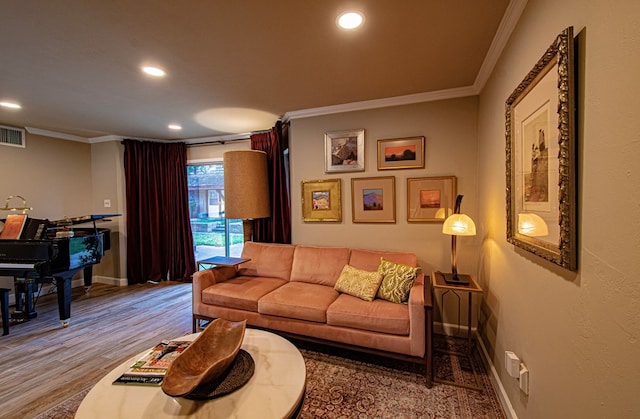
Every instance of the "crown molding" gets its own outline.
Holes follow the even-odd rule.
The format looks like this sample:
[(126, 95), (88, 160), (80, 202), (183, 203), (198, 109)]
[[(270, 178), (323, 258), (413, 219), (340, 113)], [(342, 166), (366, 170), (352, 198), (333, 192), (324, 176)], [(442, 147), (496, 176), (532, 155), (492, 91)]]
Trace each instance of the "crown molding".
[(79, 142), (89, 143), (89, 138), (74, 135), (61, 133), (53, 131), (41, 129), (33, 127), (25, 127), (26, 131), (31, 134), (44, 136), (48, 137), (61, 139)]
[(512, 33), (516, 26), (518, 21), (524, 10), (528, 0), (511, 0), (500, 23), (495, 35), (474, 83), (473, 88), (476, 94), (480, 94), (489, 78)]
[(282, 117), (284, 122), (294, 119), (357, 111), (396, 106), (435, 101), (471, 96), (478, 94), (474, 91), (473, 86), (467, 86), (458, 88), (393, 97), (335, 105), (307, 109), (288, 112)]

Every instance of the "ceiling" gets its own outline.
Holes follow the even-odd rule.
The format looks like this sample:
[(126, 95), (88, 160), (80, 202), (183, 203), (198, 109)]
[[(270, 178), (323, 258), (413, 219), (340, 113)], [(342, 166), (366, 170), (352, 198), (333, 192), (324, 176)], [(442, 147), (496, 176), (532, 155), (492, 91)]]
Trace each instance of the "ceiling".
[[(200, 140), (271, 128), (278, 118), (290, 119), (352, 108), (425, 100), (425, 98), (475, 94), (500, 51), (500, 40), (506, 38), (503, 28), (516, 18), (510, 14), (509, 0), (398, 0), (199, 0), (68, 0), (64, 1), (0, 0), (2, 19), (0, 27), (0, 100), (18, 101), (23, 109), (16, 110), (0, 108), (0, 124), (26, 128), (32, 132), (44, 131), (89, 143), (112, 136), (166, 140), (179, 139)], [(365, 16), (364, 26), (351, 32), (339, 29), (335, 23), (338, 13), (347, 10), (360, 10)], [(154, 79), (140, 72), (141, 65), (156, 65), (168, 73), (163, 79)], [(169, 123), (181, 124), (181, 132), (167, 129)]]

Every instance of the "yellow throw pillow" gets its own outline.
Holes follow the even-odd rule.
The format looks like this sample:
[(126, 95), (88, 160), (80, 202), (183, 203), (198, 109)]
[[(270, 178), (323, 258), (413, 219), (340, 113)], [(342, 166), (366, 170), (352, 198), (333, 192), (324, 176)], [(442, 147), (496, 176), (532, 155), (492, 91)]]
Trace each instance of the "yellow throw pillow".
[(355, 268), (347, 264), (344, 267), (334, 287), (338, 292), (342, 292), (362, 299), (366, 301), (373, 301), (374, 298), (382, 281), (382, 275), (380, 271), (370, 272)]
[(381, 258), (381, 262), (379, 266), (378, 271), (382, 274), (383, 278), (382, 282), (377, 292), (377, 297), (383, 299), (396, 303), (403, 303), (408, 299), (411, 288), (420, 269), (419, 267), (414, 267), (393, 262)]

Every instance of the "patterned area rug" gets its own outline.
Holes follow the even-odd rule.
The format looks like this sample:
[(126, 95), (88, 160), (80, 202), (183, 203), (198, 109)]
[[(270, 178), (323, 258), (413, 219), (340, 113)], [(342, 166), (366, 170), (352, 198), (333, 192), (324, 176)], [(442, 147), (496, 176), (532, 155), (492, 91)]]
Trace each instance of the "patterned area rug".
[[(307, 388), (304, 402), (300, 415), (301, 419), (320, 418), (420, 418), (501, 419), (505, 417), (480, 357), (476, 350), (470, 360), (476, 370), (481, 391), (453, 386), (436, 382), (431, 389), (426, 388), (423, 372), (416, 366), (409, 363), (348, 351), (314, 345), (302, 342), (295, 342), (303, 354), (307, 370)], [(437, 335), (435, 341), (436, 356), (435, 363), (435, 374), (437, 379), (476, 385), (471, 363), (466, 358), (442, 353), (442, 351), (464, 352), (465, 340), (448, 338)], [(62, 418), (72, 418), (80, 403), (90, 388), (87, 388), (40, 415), (37, 419)]]

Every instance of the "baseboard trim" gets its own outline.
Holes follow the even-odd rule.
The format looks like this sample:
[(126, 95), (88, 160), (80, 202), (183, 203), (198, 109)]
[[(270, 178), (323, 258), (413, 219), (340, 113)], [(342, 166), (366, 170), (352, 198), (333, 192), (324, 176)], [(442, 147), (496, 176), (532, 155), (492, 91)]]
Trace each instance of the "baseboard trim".
[(127, 286), (128, 284), (127, 278), (118, 278), (112, 277), (98, 276), (94, 276), (92, 280), (93, 283), (100, 283), (117, 286)]
[(508, 397), (495, 367), (490, 358), (482, 339), (477, 339), (483, 357), (485, 362), (489, 367), (491, 371), (490, 377), (492, 383), (497, 391), (498, 398), (505, 414), (508, 419), (517, 419), (517, 415)]
[[(491, 372), (490, 377), (492, 384), (496, 390), (499, 401), (507, 418), (508, 419), (517, 419), (517, 415), (508, 397), (495, 367), (482, 340), (477, 338), (477, 328), (471, 328), (472, 337), (478, 345), (481, 350), (480, 353), (485, 363)], [(456, 324), (438, 322), (434, 322), (434, 333), (438, 333), (446, 336), (465, 337), (466, 339), (468, 327), (466, 326), (459, 326)]]

